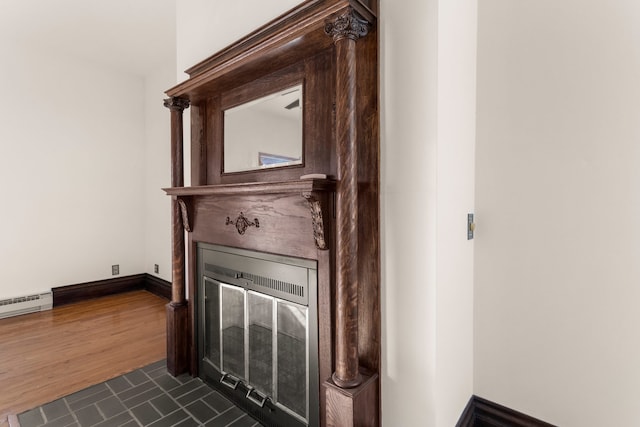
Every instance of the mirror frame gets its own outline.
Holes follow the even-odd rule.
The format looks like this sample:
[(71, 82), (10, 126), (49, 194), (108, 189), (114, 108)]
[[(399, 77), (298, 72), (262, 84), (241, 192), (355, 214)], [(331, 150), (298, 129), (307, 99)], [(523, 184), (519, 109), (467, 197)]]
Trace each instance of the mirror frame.
[[(327, 50), (308, 58), (255, 78), (244, 75), (242, 70), (235, 70), (200, 97), (190, 108), (191, 122), (191, 157), (198, 160), (191, 168), (192, 183), (200, 185), (210, 185), (261, 182), (277, 182), (299, 180), (301, 176), (311, 174), (324, 174), (330, 177), (336, 177), (336, 150), (334, 130), (335, 79), (333, 50)], [(254, 170), (233, 172), (223, 172), (224, 144), (224, 110), (240, 105), (246, 102), (299, 84), (303, 87), (302, 124), (302, 164)]]

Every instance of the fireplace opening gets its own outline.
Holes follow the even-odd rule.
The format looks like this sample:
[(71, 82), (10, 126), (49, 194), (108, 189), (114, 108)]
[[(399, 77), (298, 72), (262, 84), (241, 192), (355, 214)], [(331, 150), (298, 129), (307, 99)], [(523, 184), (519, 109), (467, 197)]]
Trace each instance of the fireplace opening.
[(197, 308), (199, 372), (200, 377), (260, 421), (269, 426), (319, 426), (318, 330), (317, 321), (317, 262), (309, 260), (200, 243), (198, 247), (198, 301)]

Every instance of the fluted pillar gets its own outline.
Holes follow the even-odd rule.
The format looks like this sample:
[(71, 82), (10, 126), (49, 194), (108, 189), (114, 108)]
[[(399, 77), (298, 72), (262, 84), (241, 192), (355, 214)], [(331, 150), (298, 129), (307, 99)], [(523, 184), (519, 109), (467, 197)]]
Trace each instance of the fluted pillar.
[[(172, 296), (171, 301), (167, 306), (167, 369), (174, 376), (178, 375), (189, 370), (188, 317), (188, 308), (185, 289), (185, 250), (184, 229), (181, 208), (175, 196), (172, 200)], [(189, 100), (174, 97), (165, 100), (164, 105), (171, 111), (171, 187), (184, 187), (183, 133), (183, 112), (189, 105)]]
[(353, 10), (349, 8), (335, 20), (326, 24), (325, 32), (334, 38), (336, 57), (336, 128), (338, 180), (336, 206), (336, 316), (335, 370), (332, 379), (340, 388), (352, 388), (357, 386), (363, 381), (359, 371), (358, 338), (358, 147), (357, 120), (357, 65), (356, 44), (358, 39), (368, 34), (368, 24), (356, 16)]

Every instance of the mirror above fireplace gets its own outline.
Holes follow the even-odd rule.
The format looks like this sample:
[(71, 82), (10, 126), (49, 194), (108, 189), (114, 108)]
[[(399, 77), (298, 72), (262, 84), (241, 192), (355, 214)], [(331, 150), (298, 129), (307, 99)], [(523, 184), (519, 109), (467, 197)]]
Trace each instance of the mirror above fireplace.
[(302, 85), (297, 85), (257, 99), (252, 100), (224, 111), (224, 173), (231, 173), (302, 164), (303, 137), (302, 102)]

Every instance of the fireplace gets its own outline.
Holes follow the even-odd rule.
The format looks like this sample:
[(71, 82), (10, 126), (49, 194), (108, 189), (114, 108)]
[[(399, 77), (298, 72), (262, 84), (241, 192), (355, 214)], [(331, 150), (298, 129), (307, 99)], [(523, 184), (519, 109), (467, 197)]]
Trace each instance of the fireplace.
[(256, 418), (268, 425), (305, 426), (318, 427), (319, 385), (318, 370), (317, 295), (317, 262), (308, 260), (200, 243), (198, 247), (198, 349), (199, 371), (202, 378)]
[[(237, 42), (188, 69), (189, 79), (168, 90), (165, 104), (171, 112), (172, 181), (166, 191), (172, 198), (172, 244), (173, 256), (172, 299), (167, 308), (167, 368), (174, 376), (186, 372), (203, 378), (268, 426), (379, 426), (380, 415), (380, 258), (379, 221), (378, 0), (307, 0)], [(183, 110), (190, 108), (190, 186), (184, 187), (183, 134)], [(267, 121), (256, 117), (266, 104), (275, 107)], [(259, 159), (265, 152), (279, 163), (265, 166)], [(238, 127), (232, 120), (241, 105), (245, 113)], [(296, 126), (274, 125), (295, 116)], [(281, 131), (266, 143), (274, 128)]]

